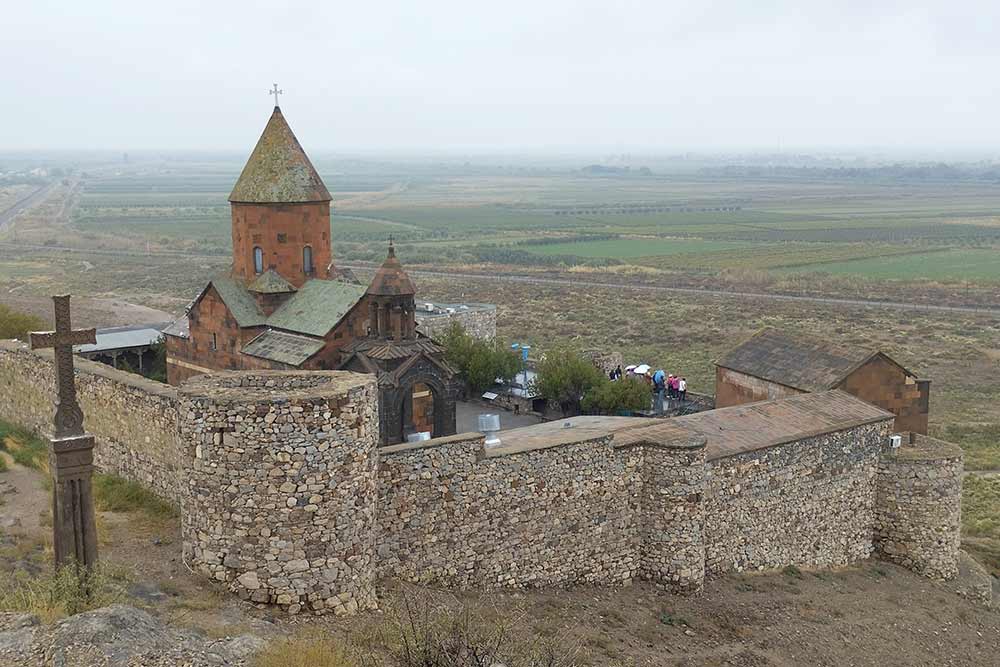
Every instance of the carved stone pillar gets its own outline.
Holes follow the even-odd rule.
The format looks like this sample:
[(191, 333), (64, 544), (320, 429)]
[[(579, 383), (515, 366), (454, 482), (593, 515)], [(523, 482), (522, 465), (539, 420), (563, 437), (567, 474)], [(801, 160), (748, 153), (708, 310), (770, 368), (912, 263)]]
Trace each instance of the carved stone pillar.
[(63, 438), (55, 438), (51, 441), (50, 468), (53, 480), (53, 519), (54, 559), (57, 568), (74, 563), (87, 568), (95, 567), (98, 560), (96, 525), (95, 521), (92, 486), (94, 436), (82, 435)]

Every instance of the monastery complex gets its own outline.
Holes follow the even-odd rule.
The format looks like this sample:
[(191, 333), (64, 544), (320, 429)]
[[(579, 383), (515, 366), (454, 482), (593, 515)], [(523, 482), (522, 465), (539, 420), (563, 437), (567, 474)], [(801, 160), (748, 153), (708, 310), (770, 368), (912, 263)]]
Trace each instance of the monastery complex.
[[(770, 330), (762, 331), (718, 360), (715, 409), (673, 418), (581, 416), (504, 431), (497, 442), (478, 432), (456, 433), (456, 401), (462, 389), (439, 344), (418, 322), (415, 287), (390, 242), (385, 260), (367, 285), (337, 267), (330, 239), (330, 195), (277, 106), (230, 195), (233, 245), (232, 270), (211, 278), (167, 334), (169, 385), (78, 358), (77, 381), (87, 431), (96, 436), (95, 462), (101, 469), (144, 484), (181, 509), (184, 562), (250, 602), (299, 612), (349, 614), (377, 606), (376, 581), (383, 577), (456, 588), (525, 588), (584, 584), (622, 587), (640, 579), (685, 595), (701, 590), (707, 577), (732, 572), (844, 565), (877, 556), (931, 578), (948, 580), (958, 572), (962, 457), (959, 447), (926, 436), (930, 385), (876, 350), (848, 350)], [(43, 432), (51, 420), (52, 355), (11, 340), (0, 343), (0, 415)], [(430, 440), (408, 441), (412, 433), (429, 433)]]

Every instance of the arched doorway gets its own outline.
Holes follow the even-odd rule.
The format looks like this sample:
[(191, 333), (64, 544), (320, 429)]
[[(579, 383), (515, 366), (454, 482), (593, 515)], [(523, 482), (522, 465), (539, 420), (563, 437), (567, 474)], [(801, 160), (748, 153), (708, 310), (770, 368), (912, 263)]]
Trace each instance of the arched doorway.
[(404, 442), (411, 434), (426, 433), (431, 437), (435, 437), (435, 392), (431, 386), (422, 382), (416, 382), (411, 387), (408, 395), (404, 396), (402, 420), (402, 431)]

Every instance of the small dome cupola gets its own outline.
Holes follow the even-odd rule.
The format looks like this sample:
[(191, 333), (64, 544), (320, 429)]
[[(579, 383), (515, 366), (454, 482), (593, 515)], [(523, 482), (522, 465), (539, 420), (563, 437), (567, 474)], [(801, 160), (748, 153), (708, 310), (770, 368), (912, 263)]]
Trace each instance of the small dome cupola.
[(396, 256), (392, 241), (390, 238), (387, 257), (376, 273), (366, 292), (369, 299), (370, 315), (370, 333), (373, 337), (399, 341), (416, 337), (415, 316), (415, 287)]

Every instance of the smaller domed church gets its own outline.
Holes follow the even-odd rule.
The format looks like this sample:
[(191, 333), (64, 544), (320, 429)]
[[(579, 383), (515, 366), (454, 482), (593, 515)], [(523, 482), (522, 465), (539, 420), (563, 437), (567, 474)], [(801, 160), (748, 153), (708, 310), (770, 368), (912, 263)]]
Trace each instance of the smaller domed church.
[(272, 369), (325, 370), (342, 369), (377, 375), (383, 445), (403, 442), (418, 433), (438, 437), (456, 433), (455, 402), (459, 389), (454, 372), (444, 360), (444, 349), (416, 329), (415, 288), (389, 243), (387, 257), (367, 288), (334, 266), (330, 236), (330, 194), (287, 123), (277, 105), (229, 198), (231, 206), (233, 259), (230, 271), (212, 278), (190, 304), (185, 316), (165, 330), (168, 382), (174, 386), (192, 376), (218, 370)]

